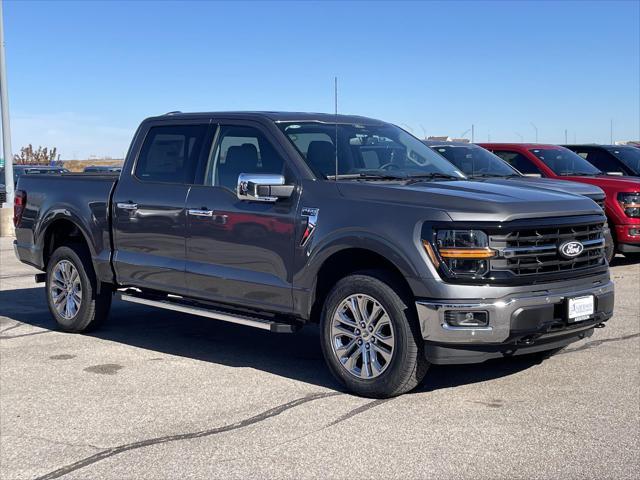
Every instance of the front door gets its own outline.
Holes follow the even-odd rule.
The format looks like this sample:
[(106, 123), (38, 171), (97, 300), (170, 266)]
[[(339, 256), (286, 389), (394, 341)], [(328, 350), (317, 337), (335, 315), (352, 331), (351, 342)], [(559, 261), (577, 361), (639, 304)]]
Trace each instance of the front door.
[(292, 278), (291, 267), (294, 249), (295, 212), (298, 195), (271, 203), (239, 200), (235, 192), (240, 173), (265, 173), (285, 175), (287, 183), (292, 183), (292, 175), (281, 152), (277, 150), (267, 131), (257, 124), (228, 124), (217, 127), (216, 139), (203, 172), (201, 185), (194, 185), (188, 194), (187, 206), (186, 280), (192, 296), (214, 301), (275, 311), (290, 311), (292, 307)]
[(185, 246), (186, 224), (185, 201), (207, 139), (209, 127), (205, 124), (176, 124), (169, 125), (152, 125), (146, 133), (133, 172), (123, 175), (116, 188), (113, 200), (114, 264), (118, 280), (122, 284), (180, 293), (185, 293)]

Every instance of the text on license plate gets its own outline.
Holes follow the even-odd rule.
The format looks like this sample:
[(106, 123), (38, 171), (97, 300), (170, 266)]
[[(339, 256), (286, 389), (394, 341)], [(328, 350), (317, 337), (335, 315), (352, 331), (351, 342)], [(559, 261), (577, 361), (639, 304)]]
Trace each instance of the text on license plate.
[(594, 313), (594, 299), (593, 295), (583, 296), (584, 297), (568, 298), (568, 321), (573, 322), (585, 320), (591, 317)]

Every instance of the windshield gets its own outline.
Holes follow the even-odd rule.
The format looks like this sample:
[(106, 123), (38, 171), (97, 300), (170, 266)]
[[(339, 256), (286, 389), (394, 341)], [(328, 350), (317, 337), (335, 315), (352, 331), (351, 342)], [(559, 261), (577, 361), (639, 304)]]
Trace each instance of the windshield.
[[(410, 134), (395, 126), (387, 124), (373, 126), (354, 124), (331, 124), (316, 122), (289, 122), (277, 124), (304, 158), (313, 171), (326, 178), (333, 178), (336, 173), (336, 154), (337, 152), (338, 176), (403, 178), (425, 176), (436, 177), (440, 176), (464, 179), (464, 174), (458, 170), (454, 166)], [(336, 152), (335, 142), (336, 138), (338, 147)]]
[(632, 170), (635, 175), (640, 175), (640, 149), (633, 147), (618, 147), (614, 148), (608, 148), (607, 150), (626, 165), (630, 169)]
[(467, 146), (449, 145), (431, 146), (432, 149), (443, 156), (457, 167), (466, 175), (471, 177), (478, 176), (494, 176), (499, 177), (520, 176), (520, 173), (510, 166), (500, 158), (481, 147), (471, 145)]
[(558, 147), (554, 148), (536, 149), (529, 150), (543, 162), (557, 175), (600, 175), (602, 172), (574, 152), (563, 147)]

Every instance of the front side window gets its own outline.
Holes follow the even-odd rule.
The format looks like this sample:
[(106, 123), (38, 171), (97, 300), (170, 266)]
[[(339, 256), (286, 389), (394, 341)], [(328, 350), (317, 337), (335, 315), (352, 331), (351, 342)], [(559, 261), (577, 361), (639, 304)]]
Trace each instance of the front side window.
[(276, 151), (273, 146), (259, 130), (253, 127), (239, 126), (221, 126), (216, 144), (211, 153), (205, 176), (205, 185), (224, 186), (235, 193), (239, 175), (243, 173), (248, 174), (285, 174), (285, 164), (282, 158)]
[(137, 162), (134, 173), (136, 177), (143, 181), (172, 183), (193, 183), (195, 171), (204, 145), (207, 127), (206, 125), (176, 125), (152, 127), (146, 137)]
[(633, 147), (616, 147), (608, 149), (609, 152), (616, 157), (628, 167), (632, 171), (634, 175), (640, 175), (640, 149)]
[(491, 176), (504, 177), (520, 174), (498, 157), (483, 148), (475, 146), (441, 145), (430, 147), (443, 156), (461, 170), (465, 175), (472, 176)]
[(300, 153), (306, 162), (317, 175), (326, 178), (334, 177), (337, 169), (338, 175), (354, 176), (365, 175), (383, 175), (402, 177), (437, 175), (450, 176), (459, 180), (466, 177), (450, 163), (414, 137), (399, 128), (389, 124), (373, 125), (366, 125), (343, 123), (333, 124), (311, 121), (309, 122), (289, 122), (277, 123), (279, 127)]
[(510, 151), (494, 151), (493, 153), (516, 169), (520, 172), (526, 175), (538, 175), (542, 176), (542, 171), (529, 159), (524, 155), (518, 152)]
[(595, 167), (574, 152), (563, 147), (536, 149), (529, 150), (535, 155), (557, 175), (563, 176), (572, 175), (597, 175), (601, 173), (599, 169)]
[(602, 151), (595, 149), (572, 149), (575, 153), (600, 170), (604, 172), (625, 175), (624, 169), (615, 158)]

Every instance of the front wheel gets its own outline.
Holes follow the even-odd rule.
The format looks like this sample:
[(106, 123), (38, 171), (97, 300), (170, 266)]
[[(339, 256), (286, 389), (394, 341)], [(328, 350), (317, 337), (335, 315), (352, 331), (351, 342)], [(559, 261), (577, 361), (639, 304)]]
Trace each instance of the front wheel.
[(100, 322), (106, 318), (110, 309), (112, 295), (110, 289), (102, 288), (100, 293), (97, 293), (97, 283), (90, 255), (85, 247), (78, 245), (58, 247), (53, 253), (47, 265), (46, 284), (46, 292), (49, 309), (60, 329), (70, 332), (80, 332), (89, 330), (96, 327)]
[(411, 390), (421, 382), (428, 368), (428, 363), (424, 355), (422, 339), (414, 310), (402, 298), (402, 291), (380, 272), (366, 272), (345, 277), (338, 282), (326, 298), (321, 317), (321, 340), (324, 357), (333, 375), (352, 392), (366, 397), (385, 398), (399, 395)]
[(607, 231), (604, 236), (605, 236), (605, 251), (604, 249), (606, 259), (609, 264), (612, 262), (615, 256), (616, 245), (612, 235), (610, 231)]

